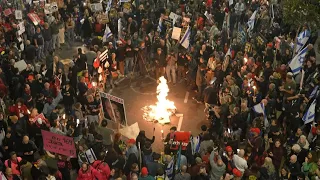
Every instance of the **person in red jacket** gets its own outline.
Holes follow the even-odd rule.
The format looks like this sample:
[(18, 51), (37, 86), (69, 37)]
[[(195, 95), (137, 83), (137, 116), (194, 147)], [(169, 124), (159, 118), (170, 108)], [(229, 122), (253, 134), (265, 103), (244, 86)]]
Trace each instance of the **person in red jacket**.
[(79, 171), (78, 174), (77, 180), (105, 180), (102, 177), (101, 173), (86, 163), (83, 163), (82, 166)]
[(105, 162), (104, 161), (106, 153), (105, 152), (101, 152), (100, 155), (99, 159), (95, 161), (92, 165), (93, 167), (101, 173), (103, 179), (109, 179), (110, 173), (110, 169), (109, 165)]
[(18, 98), (15, 105), (9, 107), (9, 109), (10, 113), (11, 113), (17, 116), (19, 119), (23, 117), (28, 115), (28, 110), (26, 105), (24, 105), (23, 100), (19, 98)]

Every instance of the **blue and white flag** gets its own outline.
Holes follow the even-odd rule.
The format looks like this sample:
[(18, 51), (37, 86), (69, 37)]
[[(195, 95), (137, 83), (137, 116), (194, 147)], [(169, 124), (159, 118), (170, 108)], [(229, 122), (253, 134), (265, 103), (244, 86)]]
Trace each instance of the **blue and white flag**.
[(304, 122), (304, 124), (310, 123), (310, 122), (314, 121), (315, 117), (315, 111), (316, 103), (316, 99), (314, 99), (314, 100), (307, 111), (305, 113), (302, 119)]
[(85, 157), (88, 163), (89, 161), (90, 165), (92, 163), (96, 160), (97, 160), (96, 156), (92, 148), (88, 149), (85, 153)]
[(187, 49), (189, 47), (190, 41), (191, 28), (189, 27), (188, 27), (185, 33), (180, 41), (180, 43), (183, 47)]
[(315, 86), (313, 90), (309, 96), (309, 99), (313, 99), (312, 98), (317, 96), (318, 94), (319, 88), (318, 84), (317, 86)]
[(252, 31), (254, 28), (255, 22), (257, 11), (258, 10), (255, 10), (250, 18), (247, 23), (248, 27), (247, 31), (249, 36), (251, 37), (252, 35)]
[(106, 23), (106, 26), (103, 38), (103, 42), (106, 42), (108, 38), (112, 36), (113, 35), (108, 25)]
[(265, 128), (269, 126), (269, 122), (268, 122), (266, 114), (264, 104), (262, 103), (258, 103), (260, 104), (255, 104), (257, 105), (253, 106), (253, 110), (257, 113), (259, 114), (263, 114), (264, 118), (264, 126)]
[(299, 74), (300, 70), (302, 69), (302, 65), (304, 61), (304, 59), (308, 50), (308, 48), (306, 47), (300, 51), (288, 64), (291, 69), (293, 74), (295, 75)]
[(163, 27), (162, 26), (162, 18), (160, 16), (157, 29), (158, 32), (161, 32)]
[(298, 37), (297, 38), (297, 42), (295, 50), (295, 53), (298, 53), (305, 45), (309, 38), (311, 34), (309, 30), (308, 31), (307, 29), (299, 33)]
[(106, 13), (110, 11), (112, 3), (112, 0), (109, 0), (107, 4), (106, 11)]
[(169, 162), (165, 170), (165, 173), (167, 177), (166, 176), (166, 180), (168, 177), (169, 180), (173, 179), (174, 171), (174, 159), (173, 156), (170, 162)]
[(200, 138), (199, 136), (195, 137), (191, 136), (190, 139), (191, 145), (192, 155), (196, 154), (194, 153), (199, 153), (200, 149)]

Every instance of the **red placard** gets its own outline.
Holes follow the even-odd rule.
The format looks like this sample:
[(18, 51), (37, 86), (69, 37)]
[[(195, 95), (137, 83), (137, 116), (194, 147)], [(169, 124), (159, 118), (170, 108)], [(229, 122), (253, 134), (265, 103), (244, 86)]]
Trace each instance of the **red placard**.
[(41, 20), (37, 14), (33, 13), (28, 13), (27, 15), (33, 23), (33, 24), (37, 26), (39, 23), (40, 25)]
[(6, 9), (3, 11), (3, 12), (5, 16), (8, 16), (12, 14), (12, 12), (10, 8)]
[(173, 141), (170, 148), (173, 150), (178, 150), (179, 148), (180, 143), (182, 143), (182, 147), (181, 148), (182, 150), (186, 150), (188, 144), (190, 140), (191, 133), (189, 132), (178, 131), (176, 132), (175, 132)]
[(72, 137), (69, 137), (61, 135), (47, 131), (41, 130), (42, 135), (43, 139), (44, 149), (48, 151), (53, 152), (64, 155), (72, 157), (76, 157), (76, 151), (74, 141)]

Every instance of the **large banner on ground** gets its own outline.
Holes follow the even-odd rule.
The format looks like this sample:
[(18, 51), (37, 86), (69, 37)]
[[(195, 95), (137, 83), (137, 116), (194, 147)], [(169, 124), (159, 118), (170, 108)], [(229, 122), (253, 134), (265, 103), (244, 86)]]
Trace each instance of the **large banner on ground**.
[(178, 131), (174, 133), (174, 136), (170, 149), (174, 150), (178, 150), (181, 143), (182, 148), (181, 146), (182, 151), (183, 150), (187, 150), (186, 149), (190, 140), (191, 133), (190, 132)]
[(103, 108), (104, 118), (112, 121), (116, 123), (119, 122), (121, 125), (126, 126), (127, 126), (127, 121), (126, 117), (125, 110), (124, 100), (118, 97), (106, 93), (100, 92), (101, 101)]
[(74, 141), (72, 137), (69, 137), (61, 135), (47, 131), (42, 130), (41, 132), (42, 134), (43, 139), (44, 149), (48, 151), (72, 157), (76, 157), (76, 151)]

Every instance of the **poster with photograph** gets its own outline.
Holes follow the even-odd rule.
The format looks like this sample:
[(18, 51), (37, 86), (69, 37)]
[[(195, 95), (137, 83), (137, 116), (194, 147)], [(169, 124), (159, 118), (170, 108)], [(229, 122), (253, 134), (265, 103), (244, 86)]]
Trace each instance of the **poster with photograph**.
[(127, 121), (126, 117), (125, 110), (124, 100), (118, 97), (106, 93), (100, 92), (101, 101), (103, 109), (104, 117), (104, 118), (112, 121), (116, 123), (118, 122), (122, 125), (125, 126), (127, 126)]
[(22, 11), (20, 10), (15, 10), (15, 18), (18, 20), (22, 19)]
[(92, 12), (99, 12), (103, 11), (103, 8), (101, 3), (93, 3), (92, 5), (91, 3), (91, 8)]

